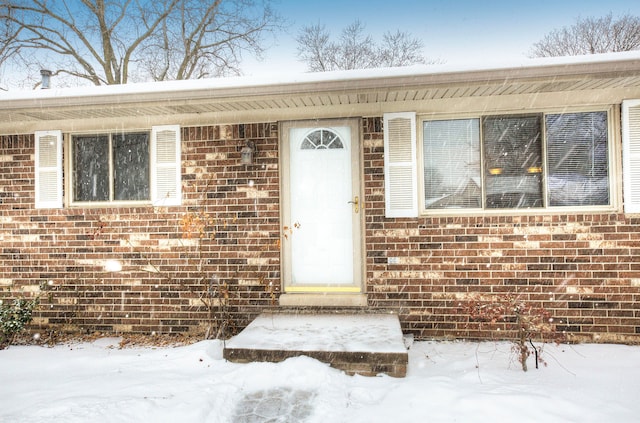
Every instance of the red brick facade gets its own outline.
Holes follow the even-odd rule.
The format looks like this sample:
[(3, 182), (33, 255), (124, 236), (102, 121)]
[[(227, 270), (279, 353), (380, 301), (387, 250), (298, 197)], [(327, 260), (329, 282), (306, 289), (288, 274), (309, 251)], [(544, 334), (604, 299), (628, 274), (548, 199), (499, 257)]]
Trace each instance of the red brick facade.
[[(133, 207), (34, 209), (34, 138), (30, 135), (0, 138), (0, 201), (2, 229), (0, 255), (2, 296), (8, 296), (8, 290), (34, 292), (43, 284), (47, 293), (35, 325), (82, 332), (126, 332), (153, 333), (188, 332), (203, 333), (210, 325), (214, 331), (221, 324), (228, 325), (230, 331), (242, 327), (263, 308), (275, 302), (279, 287), (279, 190), (277, 142), (277, 123), (183, 128), (182, 138), (183, 205), (179, 207)], [(252, 166), (239, 165), (239, 156), (245, 139), (252, 139), (260, 153)], [(122, 272), (105, 272), (105, 260), (116, 260), (122, 263)], [(206, 306), (208, 291), (214, 300), (210, 308)]]
[[(432, 217), (412, 219), (386, 219), (384, 215), (383, 138), (377, 119), (364, 119), (364, 143), (366, 211), (366, 261), (368, 298), (371, 306), (399, 311), (404, 331), (413, 333), (417, 338), (474, 338), (489, 339), (502, 338), (509, 328), (508, 324), (488, 325), (473, 321), (462, 309), (470, 294), (492, 294), (515, 293), (528, 303), (550, 311), (557, 330), (565, 333), (568, 340), (599, 342), (638, 342), (640, 338), (640, 218), (616, 214), (552, 214), (521, 216)], [(389, 264), (389, 257), (397, 258), (397, 264)]]
[[(34, 135), (5, 136), (0, 138), (0, 289), (6, 298), (11, 291), (35, 292), (42, 283), (46, 292), (34, 325), (57, 330), (154, 333), (219, 331), (225, 325), (226, 335), (242, 328), (263, 309), (277, 306), (280, 289), (280, 242), (283, 231), (280, 222), (278, 123), (192, 127), (182, 129), (182, 206), (156, 208), (151, 206), (95, 208), (34, 209)], [(509, 328), (503, 324), (500, 332), (471, 320), (460, 307), (470, 293), (517, 293), (528, 301), (550, 311), (559, 330), (566, 331), (569, 340), (601, 342), (637, 342), (640, 338), (640, 218), (619, 214), (545, 214), (514, 216), (434, 217), (385, 219), (382, 118), (362, 118), (365, 228), (365, 288), (370, 309), (398, 311), (405, 332), (413, 333), (417, 338), (503, 338)], [(239, 156), (246, 139), (255, 142), (257, 153), (254, 165), (240, 165)], [(105, 260), (119, 260), (124, 268), (119, 272), (104, 271)]]

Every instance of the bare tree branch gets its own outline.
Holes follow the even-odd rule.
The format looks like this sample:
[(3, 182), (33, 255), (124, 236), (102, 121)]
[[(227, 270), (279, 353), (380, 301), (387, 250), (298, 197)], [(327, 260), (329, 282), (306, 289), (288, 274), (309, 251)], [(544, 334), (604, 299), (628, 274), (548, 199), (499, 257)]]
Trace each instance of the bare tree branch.
[(402, 32), (398, 30), (394, 33), (388, 32), (384, 34), (382, 44), (379, 48), (378, 55), (381, 66), (388, 67), (395, 67), (427, 63), (426, 58), (420, 53), (424, 47), (422, 40), (415, 38), (411, 38), (410, 34), (406, 32)]
[(573, 56), (591, 54), (628, 51), (640, 49), (640, 17), (627, 14), (614, 19), (611, 13), (601, 18), (592, 18), (578, 19), (574, 25), (555, 30), (545, 35), (543, 39), (533, 45), (528, 56), (532, 57)]
[(340, 38), (340, 50), (339, 48), (335, 66), (342, 64), (342, 69), (357, 69), (372, 68), (378, 65), (372, 37), (369, 35), (364, 35), (364, 26), (360, 21), (356, 20), (342, 31)]
[[(243, 53), (248, 53), (260, 58), (264, 50), (263, 37), (279, 28), (280, 20), (272, 11), (268, 4), (258, 8), (255, 0), (238, 0), (232, 1), (217, 0), (208, 4), (200, 4), (183, 8), (168, 19), (167, 24), (148, 40), (141, 64), (157, 80), (162, 78), (164, 74), (170, 74), (176, 79), (186, 79), (233, 74), (240, 74), (240, 65)], [(166, 45), (169, 49), (161, 50), (157, 49), (162, 45)]]
[(6, 72), (11, 71), (10, 66), (21, 69), (37, 67), (51, 69), (56, 75), (68, 75), (89, 81), (95, 85), (127, 83), (132, 78), (146, 80), (184, 79), (238, 72), (243, 52), (260, 56), (264, 49), (263, 44), (265, 35), (279, 30), (282, 21), (270, 8), (270, 0), (126, 0), (119, 1), (101, 0), (0, 0), (0, 20), (4, 25), (0, 29), (0, 68)]
[(365, 26), (357, 20), (342, 30), (338, 41), (331, 41), (329, 32), (324, 25), (319, 24), (303, 27), (296, 39), (298, 44), (297, 51), (298, 59), (307, 65), (308, 71), (315, 72), (383, 67), (406, 66), (416, 64), (436, 63), (427, 59), (422, 53), (424, 46), (422, 41), (413, 37), (408, 33), (399, 31), (385, 33), (381, 43), (376, 44), (370, 35), (365, 35)]
[(327, 61), (335, 56), (336, 45), (330, 41), (330, 35), (325, 26), (318, 24), (303, 28), (296, 39), (298, 44), (297, 53), (299, 60), (306, 63), (309, 71), (314, 72), (320, 72), (332, 70), (330, 65)]

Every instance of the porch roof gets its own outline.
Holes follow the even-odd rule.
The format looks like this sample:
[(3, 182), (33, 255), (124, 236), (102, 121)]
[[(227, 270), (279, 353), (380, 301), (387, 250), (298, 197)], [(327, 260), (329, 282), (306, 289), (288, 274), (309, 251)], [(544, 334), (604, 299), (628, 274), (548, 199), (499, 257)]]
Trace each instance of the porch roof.
[(617, 91), (622, 95), (640, 96), (640, 51), (566, 58), (534, 59), (515, 64), (491, 65), (469, 68), (436, 65), (402, 68), (312, 73), (274, 78), (258, 78), (250, 77), (164, 82), (64, 89), (39, 90), (24, 92), (7, 92), (0, 95), (0, 131), (5, 134), (37, 129), (76, 129), (87, 125), (77, 122), (100, 122), (98, 126), (137, 121), (154, 124), (168, 120), (188, 124), (206, 120), (210, 123), (235, 123), (330, 117), (379, 115), (383, 112), (414, 110), (427, 102), (516, 95), (535, 95), (549, 93)]

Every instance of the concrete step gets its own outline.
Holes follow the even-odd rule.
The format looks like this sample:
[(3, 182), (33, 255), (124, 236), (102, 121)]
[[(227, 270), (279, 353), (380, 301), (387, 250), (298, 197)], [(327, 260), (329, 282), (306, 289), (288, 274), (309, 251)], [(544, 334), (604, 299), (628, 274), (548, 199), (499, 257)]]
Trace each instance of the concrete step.
[(223, 353), (225, 359), (234, 362), (252, 362), (256, 361), (279, 362), (291, 357), (303, 355), (311, 357), (326, 363), (349, 374), (359, 374), (369, 376), (385, 374), (395, 377), (405, 377), (407, 368), (408, 356), (397, 314), (306, 313), (268, 312), (260, 315), (240, 333), (226, 342)]

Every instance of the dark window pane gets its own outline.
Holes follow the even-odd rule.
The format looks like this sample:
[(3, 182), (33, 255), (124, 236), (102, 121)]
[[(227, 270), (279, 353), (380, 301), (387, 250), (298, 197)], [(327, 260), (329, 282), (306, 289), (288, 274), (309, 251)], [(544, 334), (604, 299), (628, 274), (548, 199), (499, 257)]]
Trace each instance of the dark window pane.
[(108, 138), (105, 134), (96, 136), (81, 136), (73, 137), (73, 183), (74, 201), (109, 201), (109, 147)]
[(481, 186), (479, 124), (479, 119), (462, 119), (458, 120), (424, 121), (423, 134), (425, 205), (426, 209), (459, 208), (481, 208)]
[(485, 166), (485, 176), (486, 208), (530, 208), (543, 206), (542, 177), (541, 115), (527, 115), (525, 116), (491, 116), (483, 119), (483, 139)]
[(114, 185), (114, 200), (149, 200), (149, 137), (147, 133), (130, 133), (128, 134), (120, 134), (114, 135), (112, 140), (113, 148), (113, 153), (114, 173), (113, 177)]
[(327, 130), (322, 130), (322, 141), (323, 145), (330, 149), (343, 149), (343, 144), (339, 136), (335, 133), (331, 131)]
[(547, 180), (550, 206), (609, 205), (608, 161), (607, 152), (608, 137), (606, 112), (550, 114), (546, 116), (548, 176)]

